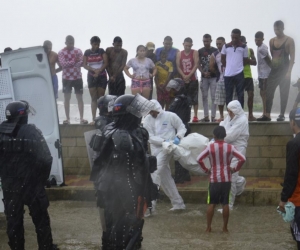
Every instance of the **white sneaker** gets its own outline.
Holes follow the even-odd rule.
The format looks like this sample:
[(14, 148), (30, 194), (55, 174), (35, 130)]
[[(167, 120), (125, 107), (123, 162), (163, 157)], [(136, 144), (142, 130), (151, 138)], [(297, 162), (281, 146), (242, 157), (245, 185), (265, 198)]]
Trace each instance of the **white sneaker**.
[[(223, 213), (223, 209), (218, 209), (216, 210), (222, 214)], [(233, 206), (229, 205), (229, 210), (232, 211), (233, 211)]]
[(149, 217), (153, 215), (156, 215), (157, 213), (156, 209), (156, 205), (157, 201), (155, 200), (156, 201), (152, 201), (152, 207), (147, 209), (144, 215), (144, 217)]
[(185, 205), (182, 205), (178, 206), (180, 205), (176, 205), (172, 207), (169, 211), (173, 211), (184, 210), (186, 209)]
[(148, 208), (145, 213), (144, 216), (146, 218), (151, 216), (152, 215), (151, 210), (151, 208)]

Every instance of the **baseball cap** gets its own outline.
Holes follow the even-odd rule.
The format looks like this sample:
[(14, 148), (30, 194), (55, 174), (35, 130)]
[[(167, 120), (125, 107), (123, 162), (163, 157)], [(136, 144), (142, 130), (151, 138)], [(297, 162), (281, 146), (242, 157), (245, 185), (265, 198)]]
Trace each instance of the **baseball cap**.
[(146, 48), (149, 50), (154, 50), (155, 48), (155, 44), (151, 42), (149, 42), (146, 44)]

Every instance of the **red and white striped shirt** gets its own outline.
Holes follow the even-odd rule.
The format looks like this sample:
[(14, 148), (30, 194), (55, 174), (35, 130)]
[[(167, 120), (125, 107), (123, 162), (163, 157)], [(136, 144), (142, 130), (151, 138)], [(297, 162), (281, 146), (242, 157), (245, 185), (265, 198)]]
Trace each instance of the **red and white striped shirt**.
[(62, 78), (66, 80), (75, 80), (80, 79), (82, 78), (81, 69), (83, 62), (83, 54), (81, 50), (77, 48), (72, 49), (74, 50), (69, 50), (65, 48), (58, 52), (58, 58), (59, 64), (62, 68), (63, 69)]
[(223, 141), (217, 141), (209, 145), (206, 148), (198, 157), (197, 159), (200, 166), (207, 174), (209, 170), (205, 165), (203, 161), (205, 158), (209, 157), (210, 162), (211, 166), (210, 173), (211, 171), (210, 178), (210, 183), (219, 182), (231, 182), (231, 170), (230, 165), (231, 161), (235, 156), (238, 160), (238, 165), (232, 170), (235, 172), (239, 171), (242, 166), (246, 160), (244, 156), (236, 150), (234, 146)]

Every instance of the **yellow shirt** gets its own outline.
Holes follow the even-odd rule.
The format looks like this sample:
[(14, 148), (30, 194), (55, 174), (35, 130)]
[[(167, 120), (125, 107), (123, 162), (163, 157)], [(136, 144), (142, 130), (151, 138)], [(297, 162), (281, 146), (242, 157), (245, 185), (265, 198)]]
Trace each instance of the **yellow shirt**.
[(169, 73), (172, 73), (173, 71), (173, 66), (172, 62), (168, 61), (167, 61), (164, 63), (163, 63), (160, 61), (156, 63), (157, 73), (157, 78), (158, 84), (162, 85), (163, 84), (165, 83), (168, 77)]

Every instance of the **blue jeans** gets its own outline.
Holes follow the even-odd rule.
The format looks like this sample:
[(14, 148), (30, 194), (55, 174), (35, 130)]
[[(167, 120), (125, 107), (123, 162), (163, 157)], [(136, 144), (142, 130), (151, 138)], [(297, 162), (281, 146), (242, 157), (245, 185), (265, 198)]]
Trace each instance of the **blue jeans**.
[(236, 91), (238, 99), (243, 109), (244, 107), (244, 74), (242, 70), (242, 72), (234, 76), (226, 77), (225, 75), (224, 79), (225, 83), (226, 99), (226, 105), (233, 100), (233, 96), (234, 88), (236, 88)]

